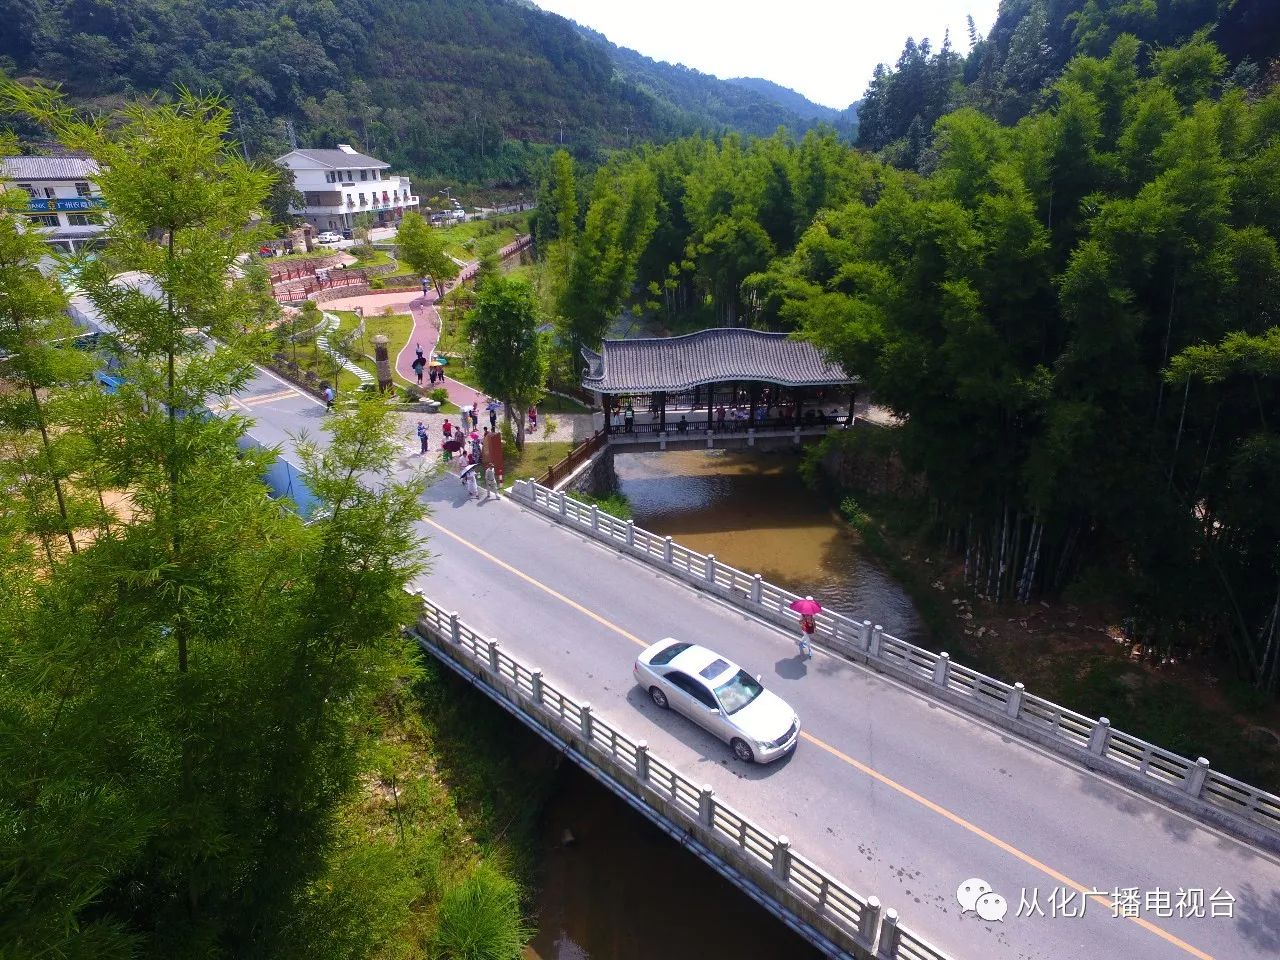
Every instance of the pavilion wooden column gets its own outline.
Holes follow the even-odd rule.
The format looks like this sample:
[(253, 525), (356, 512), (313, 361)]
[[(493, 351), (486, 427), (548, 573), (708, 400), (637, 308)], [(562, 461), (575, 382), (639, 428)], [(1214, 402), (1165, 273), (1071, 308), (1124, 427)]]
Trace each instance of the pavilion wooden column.
[(714, 384), (709, 383), (706, 385), (707, 393), (707, 430), (713, 429)]
[(611, 423), (613, 400), (612, 395), (608, 394), (601, 394), (604, 413), (604, 421), (603, 428), (606, 438), (612, 434)]
[(666, 427), (665, 413), (666, 399), (666, 392), (659, 392), (655, 394), (655, 398), (659, 406), (659, 432), (665, 433)]
[(852, 427), (854, 420), (854, 409), (857, 392), (856, 387), (850, 387), (848, 413), (846, 419), (846, 425)]
[(753, 381), (750, 385), (749, 392), (749, 404), (748, 427), (754, 426), (759, 395), (760, 387), (759, 383)]

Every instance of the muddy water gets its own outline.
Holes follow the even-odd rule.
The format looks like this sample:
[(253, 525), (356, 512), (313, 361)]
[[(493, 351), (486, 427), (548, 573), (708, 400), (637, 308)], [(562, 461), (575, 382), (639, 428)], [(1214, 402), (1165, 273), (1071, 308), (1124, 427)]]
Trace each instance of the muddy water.
[(621, 490), (631, 501), (636, 525), (673, 538), (701, 553), (714, 553), (719, 560), (802, 595), (812, 595), (831, 610), (884, 625), (888, 633), (910, 641), (920, 637), (920, 620), (904, 590), (870, 559), (861, 554), (855, 537), (831, 509), (817, 500), (799, 481), (794, 453), (776, 452), (688, 450), (616, 455), (615, 464)]
[(731, 957), (735, 960), (820, 960), (822, 954), (636, 812), (572, 764), (562, 766), (557, 790), (544, 811), (538, 934), (524, 954), (528, 960), (700, 960)]

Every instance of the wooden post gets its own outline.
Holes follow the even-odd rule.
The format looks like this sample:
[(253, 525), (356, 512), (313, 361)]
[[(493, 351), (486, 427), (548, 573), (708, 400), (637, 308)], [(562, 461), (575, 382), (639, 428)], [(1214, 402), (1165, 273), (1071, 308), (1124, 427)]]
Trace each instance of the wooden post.
[(666, 400), (666, 392), (659, 392), (654, 396), (659, 405), (659, 433), (665, 432), (666, 426), (665, 412)]
[(856, 387), (851, 387), (849, 395), (849, 405), (846, 420), (846, 425), (850, 427), (854, 424), (854, 409), (857, 393)]

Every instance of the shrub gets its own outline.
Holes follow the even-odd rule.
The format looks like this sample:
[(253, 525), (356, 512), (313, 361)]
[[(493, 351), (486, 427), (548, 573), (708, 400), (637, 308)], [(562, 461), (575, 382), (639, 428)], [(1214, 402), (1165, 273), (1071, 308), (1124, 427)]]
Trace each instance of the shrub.
[(375, 276), (369, 279), (368, 285), (371, 290), (379, 290), (385, 288), (385, 282), (383, 278)]
[(861, 532), (865, 532), (871, 523), (870, 517), (864, 512), (853, 497), (846, 497), (841, 501), (840, 508), (842, 514), (853, 527)]
[(432, 938), (431, 955), (436, 960), (519, 960), (529, 932), (521, 917), (519, 889), (515, 882), (482, 862), (459, 884), (446, 890), (440, 904), (437, 927)]
[(436, 401), (442, 404), (448, 401), (449, 395), (446, 388), (439, 387), (429, 390), (427, 395), (429, 399)]

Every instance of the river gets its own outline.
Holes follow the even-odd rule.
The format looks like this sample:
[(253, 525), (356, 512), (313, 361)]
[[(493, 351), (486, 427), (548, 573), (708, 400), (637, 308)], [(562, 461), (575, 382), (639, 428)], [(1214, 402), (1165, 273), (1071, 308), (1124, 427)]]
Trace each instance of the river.
[(636, 526), (667, 536), (701, 553), (714, 553), (719, 560), (802, 595), (811, 595), (836, 612), (882, 624), (889, 634), (911, 641), (921, 638), (922, 624), (905, 590), (861, 551), (856, 536), (830, 507), (822, 502), (802, 484), (796, 470), (797, 460), (793, 453), (738, 450), (685, 450), (656, 453), (620, 454), (614, 457), (620, 488), (631, 502)]
[[(815, 950), (582, 772), (565, 765), (556, 793), (544, 814), (543, 865), (537, 936), (525, 955), (532, 960), (701, 960), (707, 956), (752, 960), (817, 960)], [(883, 624), (890, 634), (913, 640), (921, 633), (920, 620), (904, 590), (859, 550), (856, 536), (798, 480), (795, 454), (747, 451), (676, 451), (615, 455), (620, 490), (631, 500), (636, 526), (671, 537), (692, 548), (799, 593), (813, 595), (830, 609)], [(574, 838), (566, 846), (564, 829)]]

